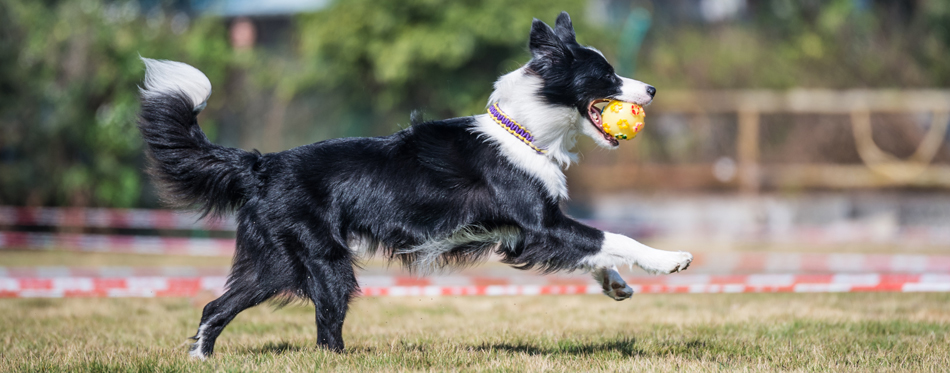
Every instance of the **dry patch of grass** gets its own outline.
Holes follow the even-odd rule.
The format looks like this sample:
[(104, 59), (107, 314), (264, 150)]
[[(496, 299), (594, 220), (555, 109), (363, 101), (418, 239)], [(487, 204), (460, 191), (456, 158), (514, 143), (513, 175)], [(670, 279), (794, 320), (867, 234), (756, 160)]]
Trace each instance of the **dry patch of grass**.
[(316, 349), (312, 306), (293, 305), (275, 311), (272, 307), (261, 306), (242, 313), (219, 338), (215, 357), (205, 362), (187, 360), (187, 336), (194, 334), (201, 311), (185, 299), (0, 299), (0, 371), (440, 371), (451, 370), (540, 371), (643, 371), (750, 370), (833, 371), (938, 371), (950, 365), (950, 294), (867, 293), (863, 294), (777, 294), (641, 295), (619, 303), (602, 296), (390, 298), (363, 298), (354, 303), (346, 328), (347, 353), (336, 354)]

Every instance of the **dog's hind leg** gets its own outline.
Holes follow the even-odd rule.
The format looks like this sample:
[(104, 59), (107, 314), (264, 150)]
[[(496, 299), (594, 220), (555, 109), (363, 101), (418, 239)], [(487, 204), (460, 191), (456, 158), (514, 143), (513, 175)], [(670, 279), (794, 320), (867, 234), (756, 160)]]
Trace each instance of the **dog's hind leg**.
[(276, 294), (276, 290), (262, 288), (259, 283), (253, 282), (253, 276), (240, 276), (244, 274), (233, 269), (227, 291), (220, 297), (210, 302), (205, 306), (197, 334), (192, 338), (196, 340), (189, 353), (192, 358), (204, 359), (210, 356), (213, 352), (216, 339), (222, 331), (234, 318), (238, 314), (244, 310), (262, 303)]
[(344, 348), (342, 329), (350, 300), (355, 296), (359, 289), (354, 273), (353, 266), (350, 257), (330, 259), (319, 259), (309, 264), (311, 275), (309, 286), (309, 295), (315, 306), (317, 330), (317, 342), (318, 346), (337, 352), (342, 352)]
[(232, 283), (229, 289), (220, 297), (212, 301), (205, 306), (198, 332), (194, 338), (196, 342), (192, 345), (189, 355), (194, 358), (205, 359), (213, 353), (215, 341), (218, 336), (225, 327), (237, 314), (246, 309), (257, 305), (265, 301), (276, 293), (272, 291), (265, 291), (248, 284)]
[(281, 289), (288, 289), (288, 277), (276, 268), (278, 264), (286, 261), (286, 256), (281, 255), (282, 251), (276, 249), (265, 237), (269, 237), (253, 223), (244, 223), (239, 225), (237, 240), (238, 244), (225, 293), (205, 306), (197, 334), (192, 338), (197, 341), (192, 345), (190, 356), (201, 359), (209, 357), (213, 351), (216, 338), (235, 316), (246, 309), (257, 305), (280, 293)]

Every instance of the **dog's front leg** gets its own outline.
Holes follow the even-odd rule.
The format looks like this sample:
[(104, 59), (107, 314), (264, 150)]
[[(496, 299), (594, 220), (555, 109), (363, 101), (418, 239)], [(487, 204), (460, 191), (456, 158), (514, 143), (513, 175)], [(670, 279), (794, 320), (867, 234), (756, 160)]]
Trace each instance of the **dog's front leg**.
[[(555, 215), (548, 219), (554, 222), (543, 229), (523, 231), (523, 240), (519, 249), (506, 252), (506, 262), (524, 267), (531, 267), (537, 265), (551, 269), (584, 269), (591, 270), (594, 277), (603, 287), (605, 294), (616, 300), (622, 300), (630, 297), (634, 293), (615, 270), (620, 265), (636, 265), (651, 273), (658, 274), (667, 274), (684, 270), (688, 267), (694, 257), (688, 252), (673, 252), (654, 249), (622, 235), (602, 231), (585, 225), (562, 215)], [(566, 262), (567, 257), (572, 259)]]
[(673, 252), (654, 249), (622, 235), (604, 232), (604, 239), (600, 251), (584, 258), (582, 262), (594, 268), (592, 274), (595, 280), (602, 285), (604, 294), (613, 299), (619, 301), (627, 299), (633, 295), (633, 290), (623, 279), (617, 270), (617, 266), (625, 264), (631, 265), (636, 264), (648, 272), (656, 274), (667, 274), (681, 271), (686, 269), (692, 261), (692, 254), (685, 252)]
[(586, 256), (581, 262), (589, 267), (597, 269), (611, 269), (621, 265), (637, 265), (649, 273), (658, 274), (667, 274), (681, 271), (686, 269), (694, 257), (688, 252), (677, 252), (658, 250), (642, 244), (628, 237), (614, 233), (604, 232), (604, 238), (600, 250), (593, 254)]

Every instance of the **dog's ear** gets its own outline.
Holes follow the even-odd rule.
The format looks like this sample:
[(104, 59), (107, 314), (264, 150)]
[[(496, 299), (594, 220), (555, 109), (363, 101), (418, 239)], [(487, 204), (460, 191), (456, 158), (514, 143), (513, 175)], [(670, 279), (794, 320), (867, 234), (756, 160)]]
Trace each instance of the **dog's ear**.
[(577, 44), (576, 39), (576, 35), (569, 15), (566, 11), (562, 11), (556, 20), (555, 33), (564, 44)]
[(541, 59), (552, 59), (557, 60), (562, 59), (568, 56), (569, 52), (561, 40), (549, 26), (538, 19), (534, 19), (530, 35), (529, 48), (534, 58)]

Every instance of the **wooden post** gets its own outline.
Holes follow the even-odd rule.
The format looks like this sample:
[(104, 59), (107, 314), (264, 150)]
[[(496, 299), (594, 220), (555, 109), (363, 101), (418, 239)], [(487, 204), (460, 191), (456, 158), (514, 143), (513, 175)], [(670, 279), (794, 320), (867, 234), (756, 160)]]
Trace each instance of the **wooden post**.
[(738, 146), (739, 183), (740, 191), (744, 194), (756, 194), (759, 192), (761, 181), (759, 165), (759, 120), (760, 116), (758, 112), (752, 109), (744, 108), (740, 108), (738, 114), (738, 131), (737, 148)]

